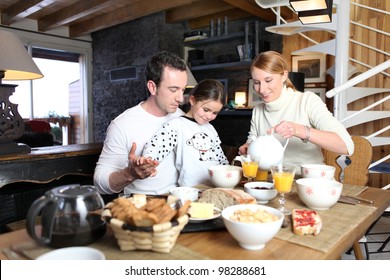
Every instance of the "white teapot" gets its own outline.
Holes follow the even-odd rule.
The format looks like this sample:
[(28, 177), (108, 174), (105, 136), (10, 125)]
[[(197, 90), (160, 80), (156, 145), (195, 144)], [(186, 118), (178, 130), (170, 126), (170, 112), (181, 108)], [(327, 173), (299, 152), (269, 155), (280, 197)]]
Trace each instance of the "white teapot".
[(289, 141), (288, 138), (284, 147), (275, 137), (273, 132), (270, 134), (264, 135), (256, 137), (257, 136), (252, 136), (252, 141), (248, 148), (248, 153), (251, 157), (257, 161), (259, 165), (259, 169), (265, 170), (269, 170), (272, 165), (277, 165), (282, 162), (284, 155), (285, 148), (286, 148)]

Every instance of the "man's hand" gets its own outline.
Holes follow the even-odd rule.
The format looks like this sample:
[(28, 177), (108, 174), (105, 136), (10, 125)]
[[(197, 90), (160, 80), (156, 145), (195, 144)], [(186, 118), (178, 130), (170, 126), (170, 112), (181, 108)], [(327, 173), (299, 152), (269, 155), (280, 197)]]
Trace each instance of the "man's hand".
[(135, 154), (136, 148), (136, 143), (133, 143), (128, 157), (129, 161), (129, 164), (127, 168), (127, 172), (130, 174), (128, 175), (134, 179), (132, 180), (138, 179), (142, 179), (146, 178), (150, 176), (155, 176), (157, 172), (156, 168), (159, 164), (159, 162), (150, 158), (141, 157), (137, 157)]

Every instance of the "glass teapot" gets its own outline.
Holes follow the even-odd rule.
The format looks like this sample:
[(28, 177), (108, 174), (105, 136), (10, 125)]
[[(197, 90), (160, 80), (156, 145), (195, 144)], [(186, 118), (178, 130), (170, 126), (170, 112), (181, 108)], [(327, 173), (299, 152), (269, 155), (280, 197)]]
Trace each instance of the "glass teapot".
[[(94, 186), (88, 185), (68, 185), (55, 188), (48, 191), (41, 197), (34, 201), (27, 213), (27, 232), (32, 238), (40, 244), (58, 248), (62, 247), (77, 246), (83, 246), (93, 243), (104, 235), (106, 231), (106, 223), (101, 218), (101, 213), (104, 207), (104, 201)], [(41, 211), (42, 229), (40, 237), (36, 234), (35, 223), (37, 216)]]

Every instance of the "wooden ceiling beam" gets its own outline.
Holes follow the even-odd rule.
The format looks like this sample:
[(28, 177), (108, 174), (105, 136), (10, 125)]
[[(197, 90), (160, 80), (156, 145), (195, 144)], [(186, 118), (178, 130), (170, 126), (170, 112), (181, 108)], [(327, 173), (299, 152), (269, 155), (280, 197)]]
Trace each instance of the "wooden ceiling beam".
[(21, 0), (14, 3), (14, 4), (10, 6), (2, 12), (1, 21), (2, 24), (6, 25), (10, 25), (17, 22), (17, 21), (27, 17), (33, 14), (43, 8), (55, 2), (55, 0)]
[(135, 0), (129, 1), (125, 4), (123, 4), (123, 1), (103, 0), (95, 0), (91, 1), (79, 1), (72, 5), (58, 11), (47, 16), (40, 18), (38, 22), (38, 31), (44, 32), (48, 30), (59, 26), (66, 25), (81, 19), (98, 13), (106, 9), (115, 5), (119, 8), (125, 5), (131, 4), (141, 0)]
[(195, 1), (193, 0), (173, 0), (169, 1), (153, 0), (141, 0), (143, 1), (138, 1), (132, 5), (128, 5), (105, 14), (100, 15), (88, 20), (74, 24), (69, 26), (69, 35), (72, 37), (76, 37), (97, 31), (106, 28), (110, 27), (132, 20), (155, 13), (167, 10), (176, 7), (189, 4)]
[(168, 10), (166, 13), (166, 22), (169, 23), (180, 22), (189, 20), (200, 17), (206, 16), (217, 13), (222, 12), (229, 10), (233, 8), (233, 5), (227, 4), (220, 0), (203, 0), (192, 4)]
[(276, 20), (276, 15), (269, 9), (264, 9), (257, 5), (254, 0), (243, 0), (239, 1), (231, 0), (223, 0), (223, 2), (230, 4), (246, 12), (262, 19), (266, 21), (273, 22), (277, 21)]

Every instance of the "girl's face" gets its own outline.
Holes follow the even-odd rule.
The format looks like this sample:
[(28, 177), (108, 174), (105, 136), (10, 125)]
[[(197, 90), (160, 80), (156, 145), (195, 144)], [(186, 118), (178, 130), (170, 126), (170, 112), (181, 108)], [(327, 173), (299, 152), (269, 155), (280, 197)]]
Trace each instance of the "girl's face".
[(187, 114), (188, 117), (194, 118), (196, 122), (200, 125), (207, 123), (215, 119), (222, 108), (223, 104), (218, 101), (212, 100), (195, 101), (195, 98), (191, 95), (189, 101), (191, 105), (191, 108)]
[(265, 103), (271, 102), (279, 98), (281, 94), (284, 84), (287, 78), (288, 72), (286, 71), (282, 74), (271, 74), (260, 69), (255, 67), (252, 71), (251, 75), (254, 83), (254, 89), (257, 94), (262, 98)]

